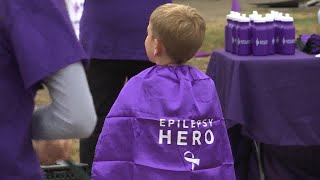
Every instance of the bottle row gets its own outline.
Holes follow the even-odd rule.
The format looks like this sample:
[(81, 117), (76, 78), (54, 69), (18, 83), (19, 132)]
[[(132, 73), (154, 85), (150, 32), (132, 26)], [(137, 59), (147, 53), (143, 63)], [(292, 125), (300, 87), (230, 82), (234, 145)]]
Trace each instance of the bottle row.
[(257, 56), (264, 56), (276, 54), (291, 55), (295, 54), (295, 32), (294, 19), (288, 14), (282, 15), (284, 14), (274, 11), (263, 16), (256, 11), (252, 11), (254, 12), (247, 17), (246, 14), (241, 14), (237, 12), (231, 12), (227, 17), (227, 23), (225, 27), (225, 49), (226, 51), (237, 55), (244, 56), (252, 55)]

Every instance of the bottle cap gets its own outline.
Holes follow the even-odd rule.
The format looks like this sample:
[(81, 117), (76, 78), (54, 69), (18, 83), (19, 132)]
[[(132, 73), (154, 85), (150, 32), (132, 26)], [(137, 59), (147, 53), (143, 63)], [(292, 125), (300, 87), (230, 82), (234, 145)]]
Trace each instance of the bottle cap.
[(226, 15), (226, 19), (229, 20), (231, 20), (231, 14), (227, 14), (229, 15)]
[(249, 23), (250, 22), (250, 18), (241, 16), (240, 18), (239, 16), (238, 22), (245, 22)]
[(273, 16), (270, 14), (266, 14), (265, 18), (266, 22), (273, 22), (274, 20)]
[(281, 19), (282, 22), (293, 22), (294, 21), (293, 17), (287, 16), (283, 17)]
[(276, 21), (282, 21), (283, 16), (279, 14), (275, 16), (274, 19)]
[(255, 18), (254, 19), (254, 23), (265, 23), (266, 22), (265, 18), (261, 17), (257, 17)]

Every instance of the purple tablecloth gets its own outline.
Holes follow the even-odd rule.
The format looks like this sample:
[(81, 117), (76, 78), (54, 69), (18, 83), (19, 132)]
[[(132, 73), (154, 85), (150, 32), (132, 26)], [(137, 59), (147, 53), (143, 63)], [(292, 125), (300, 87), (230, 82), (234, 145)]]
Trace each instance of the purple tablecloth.
[(261, 143), (277, 145), (320, 145), (320, 59), (315, 58), (302, 52), (298, 51), (292, 56), (277, 55), (261, 57), (253, 56), (238, 56), (228, 53), (223, 50), (213, 52), (207, 71), (207, 74), (214, 79), (221, 102), (222, 107), (228, 128), (236, 124), (240, 124), (245, 135)]
[[(255, 180), (259, 179), (259, 164), (260, 164), (266, 180), (313, 180), (320, 179), (320, 150), (320, 60), (299, 51), (293, 56), (288, 56), (278, 55), (262, 57), (252, 56), (236, 56), (221, 50), (213, 52), (213, 53), (207, 69), (207, 73), (215, 82), (226, 123), (227, 123), (229, 136), (235, 163), (236, 175), (238, 180)], [(260, 143), (260, 161), (258, 161), (257, 150), (254, 141)]]

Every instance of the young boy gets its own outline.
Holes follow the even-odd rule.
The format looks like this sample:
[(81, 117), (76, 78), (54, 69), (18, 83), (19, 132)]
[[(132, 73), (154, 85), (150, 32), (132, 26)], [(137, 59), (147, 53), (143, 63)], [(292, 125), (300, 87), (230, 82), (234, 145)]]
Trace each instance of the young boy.
[(187, 6), (175, 4), (166, 4), (157, 8), (151, 15), (145, 45), (148, 56), (156, 65), (142, 72), (130, 80), (124, 87), (106, 118), (105, 123), (96, 148), (95, 159), (92, 170), (92, 180), (104, 180), (108, 179), (117, 180), (141, 179), (168, 180), (182, 179), (203, 180), (211, 179), (226, 180), (235, 180), (232, 155), (216, 89), (213, 81), (207, 76), (195, 68), (184, 64), (193, 57), (202, 44), (205, 34), (206, 25), (204, 20), (195, 9)]
[(90, 63), (86, 71), (88, 82), (93, 99), (97, 116), (97, 123), (93, 132), (89, 138), (80, 139), (80, 162), (85, 163), (91, 168), (93, 161), (95, 148), (104, 124), (104, 120), (119, 94), (126, 81), (146, 69), (155, 65), (150, 62), (145, 51), (144, 42), (146, 35), (146, 30), (150, 16), (154, 9), (163, 4), (172, 2), (172, 0), (85, 0), (82, 17), (80, 23), (80, 42), (88, 54), (90, 59)]

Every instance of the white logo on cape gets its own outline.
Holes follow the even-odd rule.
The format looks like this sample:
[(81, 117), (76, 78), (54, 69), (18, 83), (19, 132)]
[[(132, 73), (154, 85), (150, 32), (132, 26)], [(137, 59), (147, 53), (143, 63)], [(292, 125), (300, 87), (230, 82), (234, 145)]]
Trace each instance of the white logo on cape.
[[(199, 166), (200, 162), (200, 159), (197, 159), (195, 158), (193, 153), (189, 151), (186, 151), (184, 154), (184, 159), (188, 162), (192, 163), (192, 168), (191, 169), (193, 172), (195, 164)], [(189, 154), (191, 154), (191, 158), (186, 156)]]
[[(215, 140), (215, 138), (214, 134), (212, 130), (214, 122), (214, 120), (213, 119), (193, 120), (187, 121), (189, 120), (178, 120), (168, 119), (168, 121), (165, 120), (167, 119), (160, 119), (159, 140), (159, 144), (170, 144), (175, 143), (178, 145), (184, 146), (193, 145), (200, 145), (204, 143), (207, 144), (213, 144)], [(199, 131), (200, 126), (206, 129), (206, 131), (204, 132)], [(188, 136), (189, 133), (191, 133), (192, 137)], [(188, 129), (192, 129), (192, 131), (187, 131)], [(187, 138), (191, 138), (192, 141), (191, 141)], [(162, 128), (167, 128), (165, 129)]]
[[(164, 144), (168, 145), (175, 144), (179, 146), (198, 146), (203, 144), (212, 145), (215, 141), (215, 136), (213, 130), (214, 126), (220, 126), (215, 123), (220, 123), (219, 121), (215, 121), (212, 117), (211, 119), (189, 120), (181, 119), (183, 120), (175, 119), (160, 119), (159, 122), (160, 129), (159, 130), (159, 139), (158, 144)], [(191, 171), (193, 171), (196, 165), (200, 165), (200, 159), (196, 158), (191, 151), (184, 152), (184, 157), (185, 161), (190, 162), (192, 166)]]

